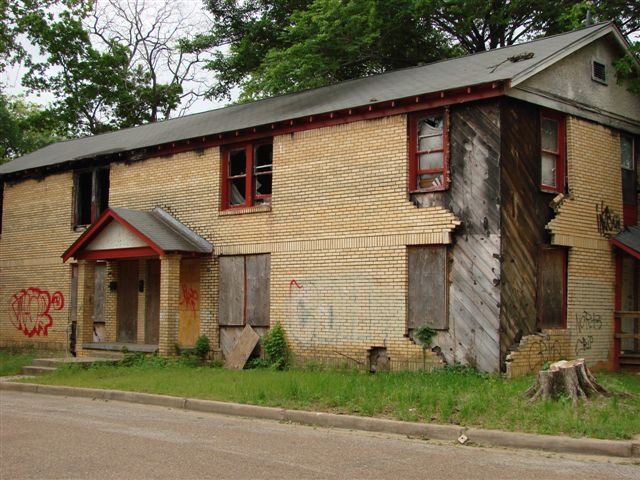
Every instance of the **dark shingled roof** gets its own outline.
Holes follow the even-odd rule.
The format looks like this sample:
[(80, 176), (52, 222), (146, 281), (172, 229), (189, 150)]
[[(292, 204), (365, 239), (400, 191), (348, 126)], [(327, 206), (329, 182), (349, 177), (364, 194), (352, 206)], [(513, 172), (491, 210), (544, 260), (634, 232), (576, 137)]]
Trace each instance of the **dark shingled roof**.
[[(576, 44), (587, 41), (612, 29), (611, 23), (602, 23), (590, 27), (525, 43), (421, 66), (344, 82), (329, 86), (271, 98), (251, 103), (238, 105), (104, 134), (56, 143), (0, 166), (0, 175), (106, 155), (237, 130), (377, 103), (487, 83), (519, 79), (541, 66), (554, 61), (567, 49)], [(517, 62), (509, 61), (509, 57), (531, 52), (532, 57)]]
[(165, 252), (191, 252), (207, 254), (213, 252), (213, 246), (206, 240), (201, 237), (160, 208), (155, 208), (151, 211), (144, 211), (111, 207), (112, 211), (150, 240)]
[(636, 256), (640, 255), (640, 226), (627, 226), (626, 229), (621, 232), (613, 238), (614, 244), (620, 244), (636, 252)]

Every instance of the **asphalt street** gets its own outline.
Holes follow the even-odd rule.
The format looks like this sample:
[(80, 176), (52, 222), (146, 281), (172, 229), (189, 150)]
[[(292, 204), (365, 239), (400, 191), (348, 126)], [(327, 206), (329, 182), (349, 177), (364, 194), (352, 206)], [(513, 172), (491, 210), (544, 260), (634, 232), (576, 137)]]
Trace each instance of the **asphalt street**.
[(446, 445), (398, 436), (318, 428), (251, 419), (247, 419), (135, 404), (2, 391), (0, 395), (0, 476), (1, 480), (28, 478), (51, 479), (87, 478), (104, 479), (187, 479), (196, 478), (231, 479), (266, 478), (289, 479), (343, 478), (462, 479), (581, 479), (640, 479), (640, 467), (629, 462), (598, 457), (561, 456), (534, 452)]

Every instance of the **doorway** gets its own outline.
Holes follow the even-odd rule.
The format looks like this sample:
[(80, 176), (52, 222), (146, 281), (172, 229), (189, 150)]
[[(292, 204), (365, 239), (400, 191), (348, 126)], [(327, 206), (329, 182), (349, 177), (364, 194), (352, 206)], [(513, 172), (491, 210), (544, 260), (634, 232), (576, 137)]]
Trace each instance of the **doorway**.
[(138, 260), (118, 262), (117, 306), (117, 321), (118, 325), (117, 336), (117, 341), (124, 343), (135, 343), (137, 338), (137, 321), (138, 299)]

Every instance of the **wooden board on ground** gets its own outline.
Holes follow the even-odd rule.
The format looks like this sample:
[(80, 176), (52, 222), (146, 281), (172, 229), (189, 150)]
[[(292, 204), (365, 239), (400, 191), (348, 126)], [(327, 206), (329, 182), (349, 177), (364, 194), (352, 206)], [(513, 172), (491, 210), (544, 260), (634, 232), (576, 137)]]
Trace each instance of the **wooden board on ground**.
[(250, 325), (247, 325), (242, 332), (229, 356), (227, 358), (225, 364), (226, 367), (232, 369), (242, 369), (246, 363), (259, 341), (259, 336)]

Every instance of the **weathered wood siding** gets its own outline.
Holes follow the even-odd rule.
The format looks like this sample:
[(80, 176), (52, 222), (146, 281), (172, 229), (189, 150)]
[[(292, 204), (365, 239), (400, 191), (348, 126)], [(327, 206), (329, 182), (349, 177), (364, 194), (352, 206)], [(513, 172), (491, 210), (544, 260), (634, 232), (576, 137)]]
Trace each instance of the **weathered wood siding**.
[(501, 109), (502, 160), (500, 173), (502, 204), (501, 216), (502, 228), (502, 281), (500, 325), (501, 335), (500, 349), (503, 362), (510, 347), (524, 335), (534, 333), (537, 329), (536, 295), (537, 287), (537, 258), (539, 246), (550, 242), (545, 227), (553, 213), (549, 204), (555, 195), (540, 192), (540, 135), (539, 111), (535, 106), (512, 100), (504, 100)]
[(472, 365), (484, 371), (498, 371), (499, 364), (500, 263), (499, 259), (500, 245), (500, 112), (497, 102), (473, 104), (451, 110), (450, 155), (451, 185), (446, 200), (449, 208), (463, 223), (454, 236), (450, 274), (451, 285), (449, 305), (451, 332), (443, 339), (448, 345), (440, 345), (446, 357), (454, 361)]

